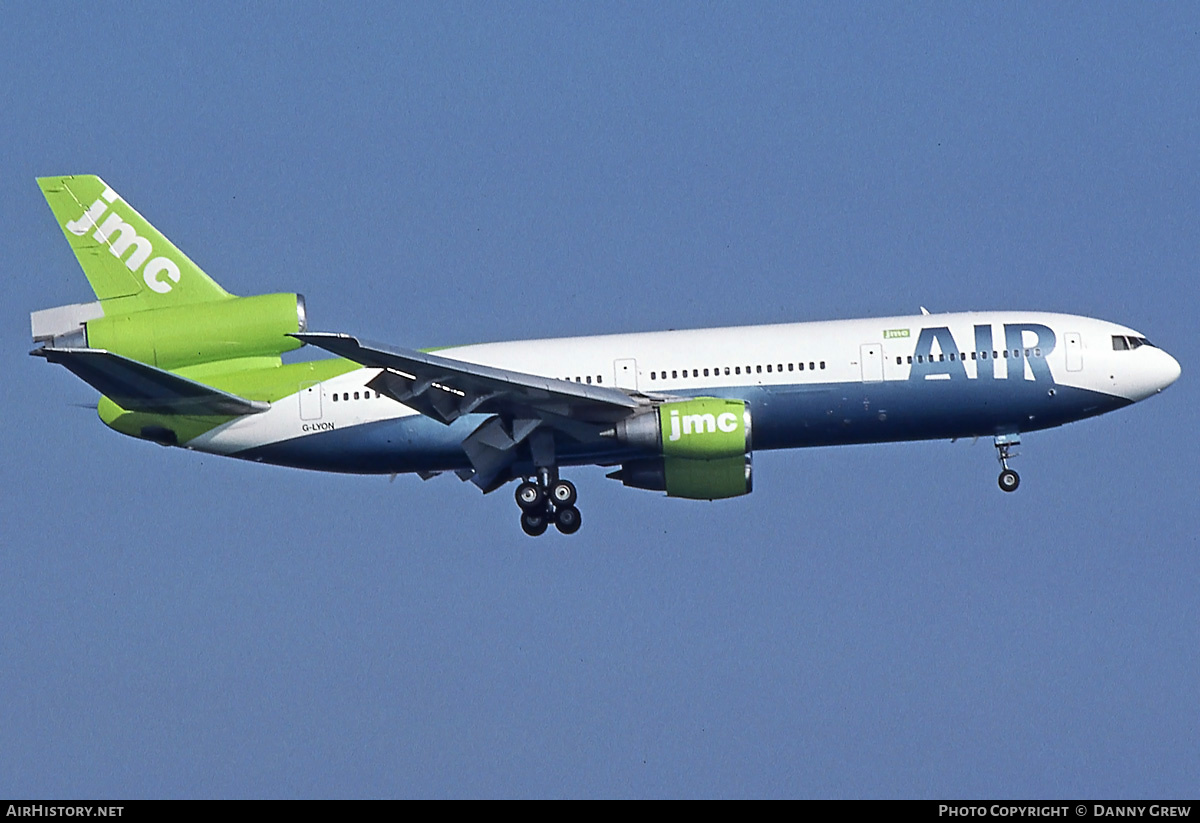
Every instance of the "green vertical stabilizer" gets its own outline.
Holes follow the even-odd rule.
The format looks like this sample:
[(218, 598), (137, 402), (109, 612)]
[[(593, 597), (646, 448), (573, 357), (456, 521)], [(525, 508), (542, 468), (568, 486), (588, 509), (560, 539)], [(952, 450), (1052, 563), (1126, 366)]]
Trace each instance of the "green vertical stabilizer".
[(231, 296), (96, 175), (77, 175), (38, 178), (39, 185), (107, 316), (124, 313), (224, 299)]

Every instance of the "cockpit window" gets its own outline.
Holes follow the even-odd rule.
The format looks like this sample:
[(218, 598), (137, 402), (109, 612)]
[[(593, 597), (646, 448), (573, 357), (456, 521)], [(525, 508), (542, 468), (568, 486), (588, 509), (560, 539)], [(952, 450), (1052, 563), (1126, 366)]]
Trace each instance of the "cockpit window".
[(1144, 346), (1155, 347), (1153, 343), (1144, 337), (1115, 335), (1112, 337), (1113, 343), (1113, 349), (1117, 351), (1132, 350)]

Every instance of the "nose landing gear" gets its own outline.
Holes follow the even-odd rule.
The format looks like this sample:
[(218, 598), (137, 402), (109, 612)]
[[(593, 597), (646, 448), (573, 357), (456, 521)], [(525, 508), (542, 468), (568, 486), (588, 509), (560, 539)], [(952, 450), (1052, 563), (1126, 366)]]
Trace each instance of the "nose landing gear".
[(1007, 460), (1018, 455), (1011, 450), (1020, 443), (1019, 435), (1014, 434), (1008, 435), (995, 435), (994, 444), (998, 452), (998, 458), (1002, 467), (998, 480), (999, 488), (1005, 492), (1013, 492), (1019, 487), (1020, 478), (1017, 472), (1009, 468)]
[(551, 476), (550, 472), (542, 470), (536, 480), (525, 480), (518, 485), (515, 494), (515, 499), (522, 512), (520, 521), (522, 529), (526, 534), (536, 537), (544, 534), (552, 522), (562, 534), (572, 534), (579, 530), (581, 523), (580, 511), (574, 505), (577, 499), (577, 490), (570, 481)]

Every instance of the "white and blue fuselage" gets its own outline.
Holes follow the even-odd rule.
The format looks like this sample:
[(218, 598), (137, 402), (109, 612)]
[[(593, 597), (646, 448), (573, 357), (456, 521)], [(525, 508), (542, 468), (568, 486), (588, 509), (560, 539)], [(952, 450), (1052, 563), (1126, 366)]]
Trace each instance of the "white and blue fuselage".
[[(489, 343), (442, 349), (436, 354), (471, 364), (616, 389), (651, 398), (708, 396), (744, 400), (753, 412), (753, 450), (978, 436), (1003, 436), (1058, 426), (1119, 408), (1158, 393), (1180, 376), (1178, 361), (1127, 326), (1080, 316), (1039, 312), (970, 312)], [(188, 443), (190, 448), (289, 466), (356, 473), (439, 472), (470, 468), (461, 443), (487, 416), (469, 413), (446, 425), (366, 388), (381, 370), (364, 367), (325, 381), (314, 390), (279, 401), (266, 413), (238, 418)], [(636, 453), (617, 442), (560, 443), (558, 464), (616, 464)]]

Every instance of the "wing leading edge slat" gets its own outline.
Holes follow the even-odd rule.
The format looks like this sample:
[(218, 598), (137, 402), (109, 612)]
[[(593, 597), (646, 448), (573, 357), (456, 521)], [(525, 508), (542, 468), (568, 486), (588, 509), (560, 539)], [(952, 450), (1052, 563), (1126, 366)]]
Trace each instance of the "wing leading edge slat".
[(362, 365), (385, 370), (369, 384), (372, 389), (388, 395), (421, 413), (447, 424), (465, 414), (475, 412), (499, 414), (506, 417), (551, 416), (596, 423), (611, 422), (627, 416), (643, 404), (619, 389), (583, 384), (471, 363), (414, 350), (363, 343), (351, 335), (332, 333), (296, 333), (291, 336)]

